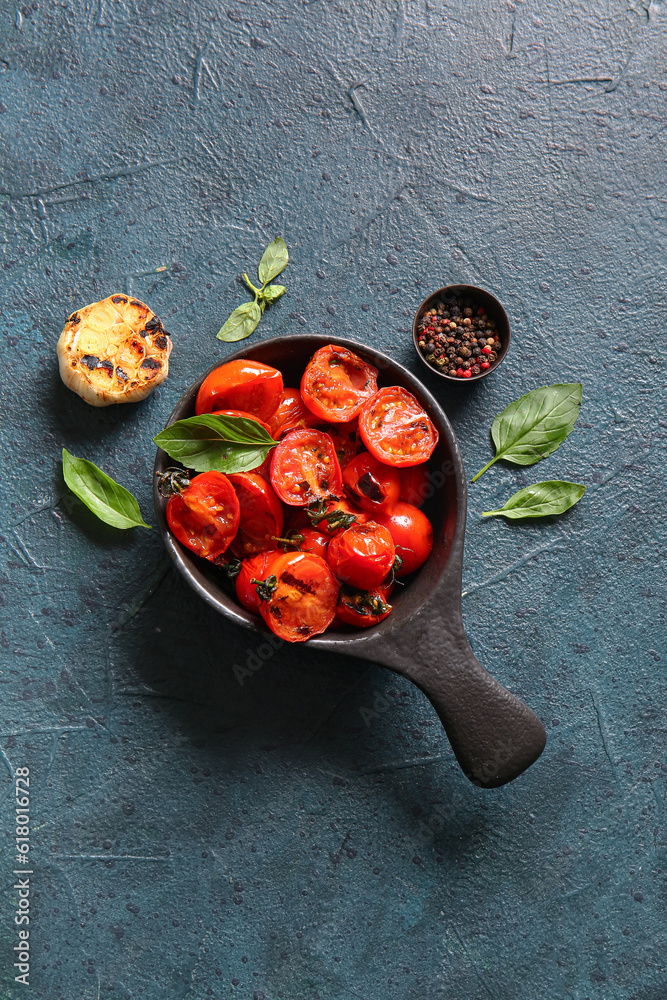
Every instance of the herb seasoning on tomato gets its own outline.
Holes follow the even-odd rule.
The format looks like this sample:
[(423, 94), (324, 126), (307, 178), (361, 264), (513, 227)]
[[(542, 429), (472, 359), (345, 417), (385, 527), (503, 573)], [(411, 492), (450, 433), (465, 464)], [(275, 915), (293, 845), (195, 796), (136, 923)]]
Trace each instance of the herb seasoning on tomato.
[(285, 552), (278, 556), (271, 567), (271, 573), (257, 589), (261, 599), (259, 611), (266, 623), (277, 636), (292, 642), (306, 641), (310, 636), (322, 633), (331, 623), (335, 616), (340, 584), (325, 561), (320, 556), (307, 552)]

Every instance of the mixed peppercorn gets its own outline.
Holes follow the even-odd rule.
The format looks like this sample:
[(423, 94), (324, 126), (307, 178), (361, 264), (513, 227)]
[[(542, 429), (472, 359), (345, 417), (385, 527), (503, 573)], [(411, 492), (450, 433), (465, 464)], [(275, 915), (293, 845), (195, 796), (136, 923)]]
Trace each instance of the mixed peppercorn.
[(471, 299), (452, 297), (438, 300), (434, 306), (426, 311), (418, 323), (418, 347), (427, 362), (437, 370), (451, 377), (465, 379), (482, 374), (496, 364), (502, 347), (494, 320), (489, 317), (484, 307), (477, 306)]

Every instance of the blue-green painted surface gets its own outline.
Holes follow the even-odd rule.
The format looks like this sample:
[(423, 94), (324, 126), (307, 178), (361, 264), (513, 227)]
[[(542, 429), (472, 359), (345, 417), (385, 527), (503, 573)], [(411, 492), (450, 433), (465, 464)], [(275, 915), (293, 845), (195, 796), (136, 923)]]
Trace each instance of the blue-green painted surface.
[[(3, 865), (0, 995), (63, 1000), (254, 998), (297, 1000), (486, 1000), (663, 1000), (667, 994), (665, 901), (665, 378), (667, 11), (664, 3), (411, 2), (209, 2), (78, 0), (23, 5), (0, 1), (0, 343), (2, 350), (2, 715)], [(466, 626), (479, 659), (544, 718), (550, 741), (541, 760), (512, 786), (486, 793), (461, 776), (433, 712), (420, 692), (378, 666), (284, 649), (239, 685), (232, 669), (252, 658), (257, 640), (217, 618), (185, 589), (165, 561), (157, 531), (118, 534), (66, 499), (59, 471), (60, 447), (94, 460), (136, 493), (150, 518), (152, 438), (189, 382), (227, 351), (214, 334), (244, 294), (237, 277), (279, 232), (289, 244), (288, 295), (265, 315), (256, 336), (327, 330), (378, 345), (418, 372), (408, 333), (414, 309), (429, 290), (449, 281), (483, 284), (504, 301), (514, 326), (513, 348), (499, 373), (457, 394), (429, 380), (452, 419), (470, 476), (491, 456), (488, 431), (493, 415), (521, 393), (547, 382), (583, 380), (585, 400), (576, 430), (558, 452), (532, 470), (496, 466), (471, 488), (464, 573)], [(146, 300), (163, 319), (175, 342), (169, 381), (142, 405), (93, 411), (59, 383), (54, 349), (65, 318), (75, 308), (123, 288)], [(33, 859), (30, 987), (13, 984), (13, 794), (10, 771), (30, 766)], [(587, 483), (585, 499), (558, 521), (520, 525), (479, 518), (521, 486), (550, 477)]]

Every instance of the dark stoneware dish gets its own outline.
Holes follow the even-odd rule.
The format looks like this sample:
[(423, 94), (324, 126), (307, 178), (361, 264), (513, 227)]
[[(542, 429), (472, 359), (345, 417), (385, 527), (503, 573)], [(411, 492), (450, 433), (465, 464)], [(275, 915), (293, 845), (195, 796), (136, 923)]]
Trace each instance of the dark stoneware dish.
[[(499, 300), (485, 289), (467, 284), (448, 285), (430, 294), (418, 308), (413, 323), (413, 340), (416, 352), (422, 363), (431, 371), (451, 383), (466, 384), (482, 379), (496, 371), (508, 352), (511, 340), (511, 333), (508, 315)], [(431, 308), (442, 298), (451, 295), (457, 295), (469, 298), (486, 309), (488, 316), (496, 322), (496, 328), (501, 341), (501, 348), (496, 362), (488, 369), (468, 378), (453, 377), (430, 364), (423, 355), (418, 345), (418, 325), (424, 313)]]
[[(303, 644), (304, 656), (324, 649), (366, 659), (386, 666), (414, 682), (428, 697), (441, 720), (462, 769), (471, 781), (485, 787), (497, 787), (515, 778), (536, 760), (544, 748), (546, 737), (543, 726), (529, 708), (492, 678), (475, 659), (464, 632), (461, 613), (461, 581), (467, 496), (464, 470), (455, 435), (441, 407), (415, 376), (383, 354), (354, 341), (317, 335), (299, 335), (249, 343), (224, 360), (246, 357), (280, 368), (287, 386), (298, 386), (303, 369), (314, 351), (328, 343), (339, 343), (364, 357), (379, 370), (378, 385), (403, 385), (421, 401), (439, 432), (440, 440), (429, 466), (434, 486), (423, 507), (434, 527), (434, 547), (427, 562), (404, 587), (397, 587), (392, 597), (393, 611), (386, 619), (368, 630), (330, 631)], [(215, 609), (238, 624), (263, 634), (268, 631), (261, 620), (238, 605), (216, 568), (192, 554), (172, 538), (165, 523), (165, 501), (154, 488), (154, 504), (160, 532), (177, 569), (193, 589)], [(169, 423), (193, 415), (195, 398), (204, 375), (184, 395), (169, 418)], [(158, 449), (155, 464), (156, 474), (174, 463), (164, 452)]]

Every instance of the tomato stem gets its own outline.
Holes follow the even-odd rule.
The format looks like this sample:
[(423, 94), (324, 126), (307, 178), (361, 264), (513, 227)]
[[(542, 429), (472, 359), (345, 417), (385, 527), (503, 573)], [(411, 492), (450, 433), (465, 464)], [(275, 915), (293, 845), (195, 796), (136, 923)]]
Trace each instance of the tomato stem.
[(474, 482), (485, 472), (497, 461), (498, 456), (496, 456), (491, 460), (472, 478), (471, 482)]

